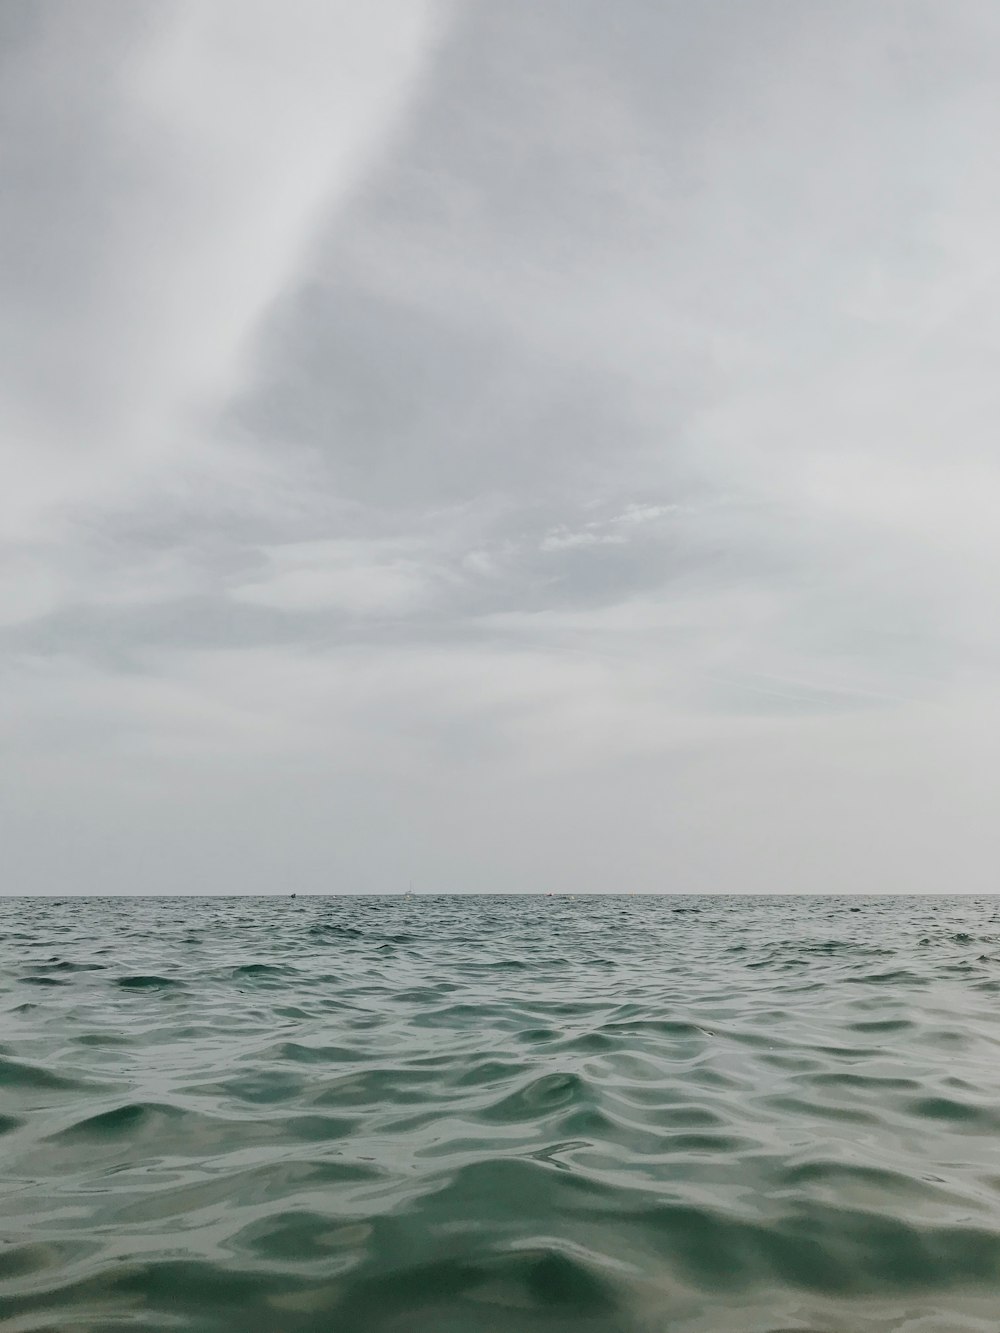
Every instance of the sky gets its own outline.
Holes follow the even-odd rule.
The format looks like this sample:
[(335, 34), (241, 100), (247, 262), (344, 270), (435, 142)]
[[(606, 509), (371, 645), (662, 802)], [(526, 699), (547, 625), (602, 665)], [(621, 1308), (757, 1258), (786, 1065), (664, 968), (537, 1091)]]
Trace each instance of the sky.
[(365, 0), (4, 0), (0, 29), (0, 893), (56, 894), (493, 892), (984, 893), (1000, 888), (996, 774), (1000, 753), (1000, 257), (1000, 5), (986, 0)]

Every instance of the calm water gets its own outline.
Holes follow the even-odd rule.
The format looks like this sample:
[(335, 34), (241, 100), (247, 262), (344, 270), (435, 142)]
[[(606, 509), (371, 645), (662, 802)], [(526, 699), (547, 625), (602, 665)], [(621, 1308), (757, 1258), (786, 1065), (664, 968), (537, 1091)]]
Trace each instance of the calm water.
[(284, 899), (0, 901), (0, 1321), (6, 1331), (139, 1329), (247, 1333), (507, 1333), (668, 1330), (684, 1333), (897, 1329), (934, 1333), (1000, 1329), (1000, 901), (989, 899)]

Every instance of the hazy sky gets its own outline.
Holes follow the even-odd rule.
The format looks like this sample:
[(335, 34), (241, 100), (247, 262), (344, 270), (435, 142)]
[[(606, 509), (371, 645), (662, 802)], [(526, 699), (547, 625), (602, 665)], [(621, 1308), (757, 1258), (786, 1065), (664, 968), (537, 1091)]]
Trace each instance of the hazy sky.
[(422, 891), (992, 891), (1000, 888), (1000, 157), (1000, 7), (995, 0), (81, 0), (5, 0), (0, 7), (0, 836), (4, 892), (317, 892)]

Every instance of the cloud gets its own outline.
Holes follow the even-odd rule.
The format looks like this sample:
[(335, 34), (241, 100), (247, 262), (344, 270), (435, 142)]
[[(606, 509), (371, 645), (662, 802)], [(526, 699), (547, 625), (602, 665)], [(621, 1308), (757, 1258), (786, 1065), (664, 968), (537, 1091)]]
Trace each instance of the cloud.
[(345, 541), (292, 543), (265, 551), (269, 567), (263, 576), (234, 588), (232, 595), (238, 600), (291, 611), (339, 610), (353, 616), (412, 615), (425, 608), (435, 599), (430, 575), (424, 564), (399, 552), (397, 543), (390, 543), (388, 551), (374, 544)]
[(599, 532), (589, 529), (575, 532), (563, 527), (548, 532), (542, 540), (540, 549), (544, 551), (564, 550), (583, 547), (607, 545), (623, 545), (627, 539), (619, 533)]
[[(515, 0), (502, 6), (410, 0), (136, 4), (45, 2), (0, 15), (0, 333), (6, 362), (0, 397), (0, 660), (4, 741), (18, 768), (0, 803), (4, 840), (19, 884), (36, 892), (70, 872), (78, 888), (170, 887), (170, 870), (150, 872), (144, 844), (202, 888), (267, 888), (285, 869), (309, 885), (385, 885), (413, 876), (448, 888), (941, 888), (950, 853), (969, 887), (982, 886), (997, 840), (984, 799), (1000, 707), (997, 697), (995, 367), (1000, 338), (999, 185), (989, 163), (999, 132), (1000, 16), (990, 0), (874, 8), (861, 0), (807, 6)], [(43, 840), (30, 809), (52, 812)]]
[(626, 545), (631, 539), (637, 529), (649, 523), (653, 523), (677, 511), (677, 505), (642, 503), (630, 503), (620, 512), (608, 517), (588, 521), (585, 526), (575, 531), (563, 525), (551, 530), (543, 537), (540, 548), (544, 551), (561, 550), (583, 547), (609, 545)]
[(244, 379), (260, 318), (297, 274), (311, 240), (363, 180), (413, 90), (436, 32), (431, 5), (384, 0), (362, 13), (341, 1), (295, 0), (280, 13), (259, 0), (137, 5), (124, 16), (119, 6), (98, 1), (83, 20), (75, 6), (54, 0), (37, 6), (36, 28), (13, 64), (0, 107), (9, 188), (0, 269), (6, 297), (0, 335), (10, 349), (0, 410), (11, 478), (0, 511), (8, 532), (50, 523), (52, 508), (123, 499), (147, 469), (210, 449), (204, 415), (218, 410)]

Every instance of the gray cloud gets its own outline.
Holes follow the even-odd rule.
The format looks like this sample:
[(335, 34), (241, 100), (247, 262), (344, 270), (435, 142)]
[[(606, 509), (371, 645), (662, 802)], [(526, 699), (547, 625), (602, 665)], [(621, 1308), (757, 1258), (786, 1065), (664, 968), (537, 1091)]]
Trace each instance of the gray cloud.
[(997, 262), (1000, 15), (992, 3), (713, 3), (344, 3), (92, 4), (47, 0), (0, 14), (0, 166), (6, 203), (0, 228), (0, 437), (6, 482), (0, 502), (0, 715), (6, 754), (0, 814), (14, 888), (39, 892), (394, 888), (408, 879), (441, 889), (968, 889), (986, 887), (997, 835), (983, 799), (998, 708), (992, 602), (1000, 480), (993, 436), (1000, 274)]

